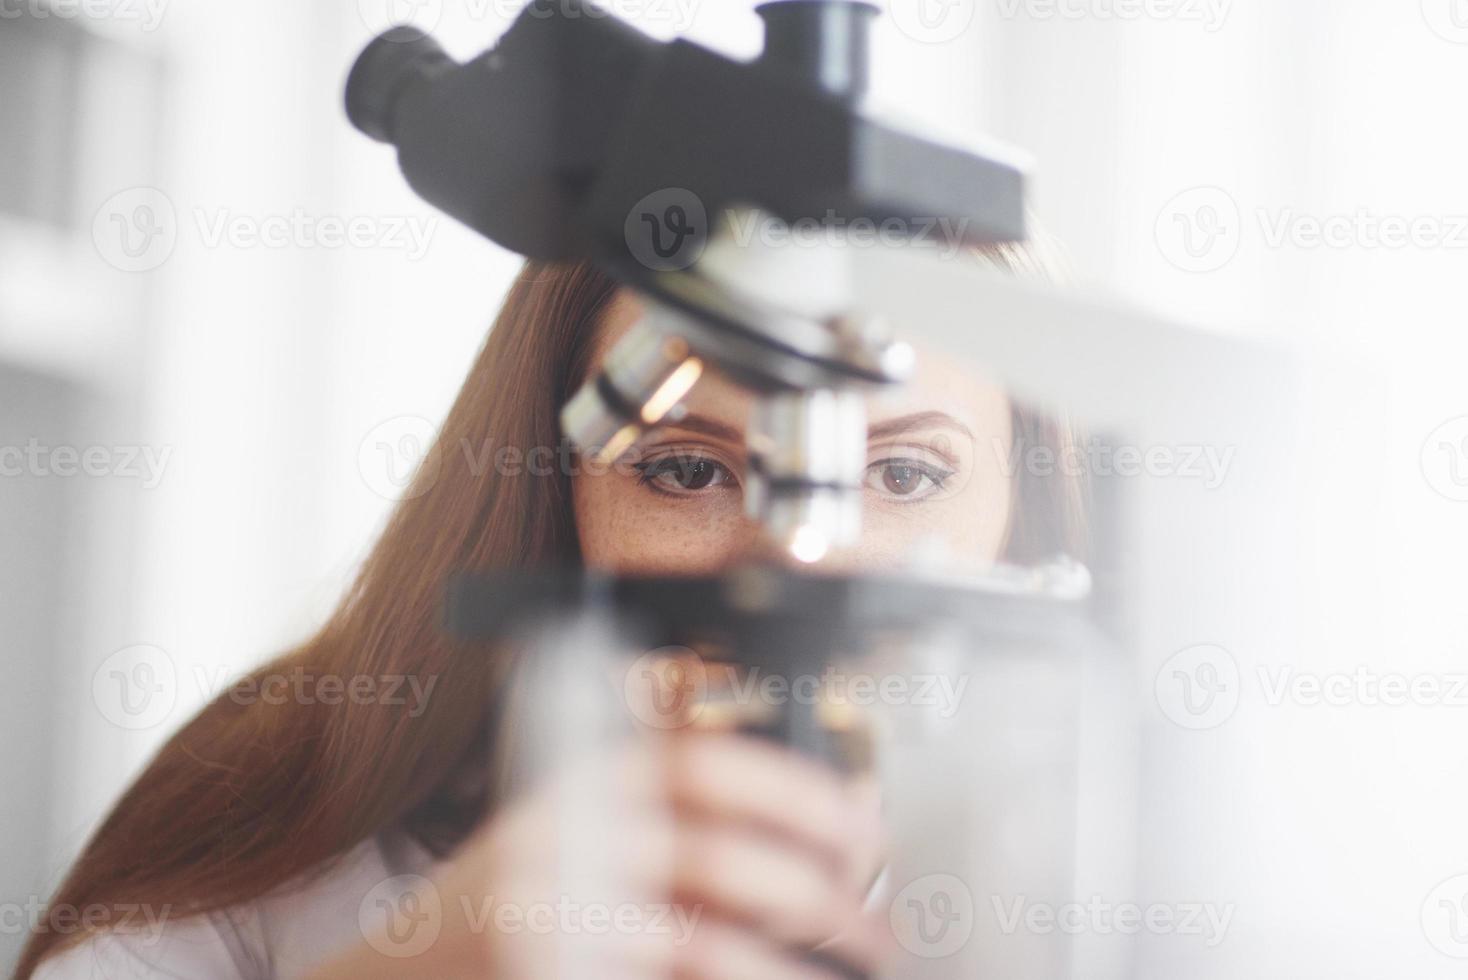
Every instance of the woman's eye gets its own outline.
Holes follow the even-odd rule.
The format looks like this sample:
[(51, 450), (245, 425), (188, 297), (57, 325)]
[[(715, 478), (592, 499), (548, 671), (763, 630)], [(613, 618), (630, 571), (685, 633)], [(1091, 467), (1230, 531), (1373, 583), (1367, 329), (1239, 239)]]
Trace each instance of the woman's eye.
[(943, 482), (951, 476), (953, 471), (943, 469), (920, 461), (908, 459), (890, 459), (875, 463), (868, 467), (866, 482), (868, 487), (878, 491), (889, 497), (908, 500), (922, 499), (942, 488)]
[(676, 493), (692, 493), (722, 486), (730, 482), (731, 474), (727, 467), (709, 458), (692, 456), (671, 456), (639, 464), (641, 482), (663, 492)]

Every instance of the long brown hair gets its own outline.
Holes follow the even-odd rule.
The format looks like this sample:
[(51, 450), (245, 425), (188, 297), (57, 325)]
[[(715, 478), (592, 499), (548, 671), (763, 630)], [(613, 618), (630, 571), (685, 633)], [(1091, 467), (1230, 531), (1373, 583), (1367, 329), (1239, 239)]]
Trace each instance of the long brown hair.
[[(272, 703), (223, 693), (169, 740), (96, 831), (53, 899), (52, 908), (168, 904), (176, 915), (201, 913), (255, 899), (303, 874), (321, 871), (362, 841), (389, 828), (401, 828), (437, 856), (448, 853), (493, 807), (493, 786), (463, 774), (484, 771), (493, 706), (504, 690), (511, 659), (453, 643), (440, 629), (444, 584), (455, 571), (580, 563), (567, 472), (482, 465), (502, 448), (556, 447), (560, 442), (558, 411), (587, 372), (597, 326), (616, 292), (615, 282), (586, 265), (554, 266), (528, 262), (513, 287), (438, 436), (433, 464), (422, 467), (338, 609), (316, 636), (241, 682), (246, 688), (287, 671), (313, 679), (398, 676), (435, 680), (428, 709), (417, 714), (381, 704)], [(1010, 534), (1009, 556), (1022, 562), (1075, 547), (1080, 517), (1079, 498), (1065, 488), (1034, 495), (1016, 487), (1023, 507)], [(42, 925), (32, 935), (15, 975), (26, 979), (45, 957), (80, 937)], [(1063, 427), (1016, 408), (1016, 438), (1053, 446), (1065, 437)], [(1006, 267), (1016, 258), (996, 251), (989, 258)]]

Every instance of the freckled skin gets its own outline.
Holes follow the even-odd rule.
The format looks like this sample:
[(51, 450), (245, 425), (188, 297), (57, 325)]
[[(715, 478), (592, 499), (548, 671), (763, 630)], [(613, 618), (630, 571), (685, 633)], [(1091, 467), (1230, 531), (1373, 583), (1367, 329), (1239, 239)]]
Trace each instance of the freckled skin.
[[(923, 413), (943, 413), (952, 423), (927, 416), (870, 440), (861, 543), (827, 557), (821, 568), (877, 571), (902, 567), (917, 554), (938, 551), (964, 567), (988, 564), (1003, 551), (1011, 512), (1011, 482), (1005, 471), (1012, 441), (1010, 405), (1004, 393), (943, 357), (925, 357), (920, 349), (918, 371), (908, 385), (868, 397), (868, 421), (874, 432), (884, 423)], [(640, 447), (635, 458), (654, 467), (645, 474), (628, 465), (573, 478), (573, 502), (584, 559), (591, 568), (628, 573), (705, 574), (766, 551), (757, 526), (744, 516), (742, 493), (744, 454), (742, 440), (753, 399), (749, 393), (717, 374), (705, 374), (686, 401), (690, 413), (735, 429), (734, 441), (673, 426), (657, 431)], [(607, 311), (592, 358), (594, 367), (638, 319), (641, 304), (630, 294), (622, 293)], [(719, 477), (700, 489), (686, 474), (688, 460), (700, 460), (705, 471), (718, 470)]]

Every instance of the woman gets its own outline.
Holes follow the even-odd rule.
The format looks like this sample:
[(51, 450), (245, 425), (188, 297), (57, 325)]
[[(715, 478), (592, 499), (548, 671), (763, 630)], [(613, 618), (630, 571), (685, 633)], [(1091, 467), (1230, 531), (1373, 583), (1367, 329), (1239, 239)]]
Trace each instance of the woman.
[[(640, 738), (512, 793), (505, 747), (515, 735), (512, 650), (493, 657), (450, 640), (440, 629), (444, 582), (457, 571), (579, 564), (620, 571), (704, 572), (737, 560), (753, 545), (753, 530), (741, 515), (739, 453), (746, 395), (716, 377), (700, 381), (681, 426), (656, 433), (631, 464), (593, 473), (581, 467), (482, 466), (486, 450), (558, 446), (558, 410), (637, 316), (637, 301), (591, 268), (531, 265), (521, 274), (439, 435), (437, 466), (423, 467), (341, 606), (316, 636), (241, 684), (288, 671), (316, 680), (405, 675), (437, 680), (425, 708), (310, 697), (279, 705), (225, 693), (170, 740), (99, 828), (59, 891), (19, 964), (18, 978), (167, 976), (220, 978), (541, 977), (566, 968), (566, 929), (513, 928), (488, 914), (567, 904), (568, 884), (554, 875), (568, 842), (555, 830), (568, 798), (595, 779), (614, 788), (622, 816), (599, 851), (620, 901), (631, 893), (665, 901), (681, 929), (630, 926), (586, 944), (599, 976), (818, 977), (834, 975), (806, 952), (855, 923), (881, 846), (873, 802), (818, 765), (751, 738), (690, 732)], [(1062, 433), (933, 360), (896, 401), (876, 403), (862, 545), (836, 562), (896, 562), (928, 535), (941, 534), (969, 559), (1029, 562), (1075, 548), (1080, 515), (1073, 486), (1026, 488), (1027, 474), (1006, 468), (1017, 444), (1058, 446)], [(850, 930), (826, 955), (863, 969), (882, 954), (875, 930)], [(988, 259), (1022, 275), (1034, 265), (1022, 249), (992, 248)], [(124, 926), (117, 909), (142, 909)], [(87, 910), (106, 912), (86, 928)]]

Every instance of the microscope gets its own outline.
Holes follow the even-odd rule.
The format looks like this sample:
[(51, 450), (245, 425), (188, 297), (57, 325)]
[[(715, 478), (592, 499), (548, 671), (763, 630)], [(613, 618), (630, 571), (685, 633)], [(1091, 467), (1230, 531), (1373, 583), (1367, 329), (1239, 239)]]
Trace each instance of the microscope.
[[(565, 703), (548, 737), (563, 744), (607, 738), (618, 713), (585, 678), (625, 676), (622, 709), (653, 725), (715, 721), (776, 739), (843, 769), (876, 771), (896, 830), (889, 870), (893, 927), (907, 955), (900, 977), (1070, 977), (1081, 951), (1068, 935), (1017, 933), (995, 924), (988, 894), (1066, 896), (1102, 881), (1114, 893), (1130, 888), (1134, 844), (1114, 840), (1138, 809), (1136, 735), (1125, 716), (1126, 662), (1117, 651), (1167, 620), (1143, 620), (1116, 597), (1153, 588), (1129, 540), (1141, 515), (1188, 510), (1104, 483), (1092, 489), (1099, 569), (1065, 553), (1029, 565), (953, 570), (939, 562), (842, 575), (822, 571), (823, 558), (860, 540), (867, 447), (866, 396), (907, 382), (919, 357), (913, 333), (989, 367), (1012, 395), (1050, 405), (1056, 397), (1102, 437), (1236, 432), (1272, 416), (1262, 394), (1242, 416), (1222, 394), (1239, 376), (1260, 374), (1253, 354), (1155, 321), (918, 255), (901, 240), (853, 249), (837, 233), (818, 247), (789, 248), (748, 228), (880, 229), (893, 236), (942, 235), (955, 248), (1026, 240), (1025, 173), (1021, 155), (993, 144), (957, 141), (892, 121), (868, 100), (871, 27), (881, 10), (865, 0), (774, 0), (756, 8), (766, 31), (762, 54), (743, 62), (682, 39), (659, 43), (584, 0), (530, 3), (493, 48), (461, 64), (422, 31), (398, 26), (369, 43), (349, 75), (345, 108), (358, 130), (395, 148), (403, 176), (423, 199), (504, 247), (539, 261), (590, 261), (640, 297), (645, 314), (561, 411), (562, 433), (590, 460), (615, 462), (661, 425), (678, 420), (699, 380), (717, 371), (754, 394), (746, 444), (745, 506), (772, 557), (707, 577), (606, 577), (568, 568), (503, 575), (465, 570), (447, 596), (447, 627), (460, 639), (489, 643), (514, 638), (533, 649), (530, 684), (543, 683)], [(964, 680), (970, 695), (949, 717), (912, 705), (853, 705), (852, 699), (792, 698), (752, 711), (709, 682), (708, 664), (732, 665), (741, 675), (818, 676), (831, 669)], [(968, 914), (962, 943), (901, 919), (922, 903)], [(634, 700), (637, 672), (651, 669), (694, 700), (671, 708)], [(1127, 953), (1091, 950), (1087, 976), (1121, 976)]]

